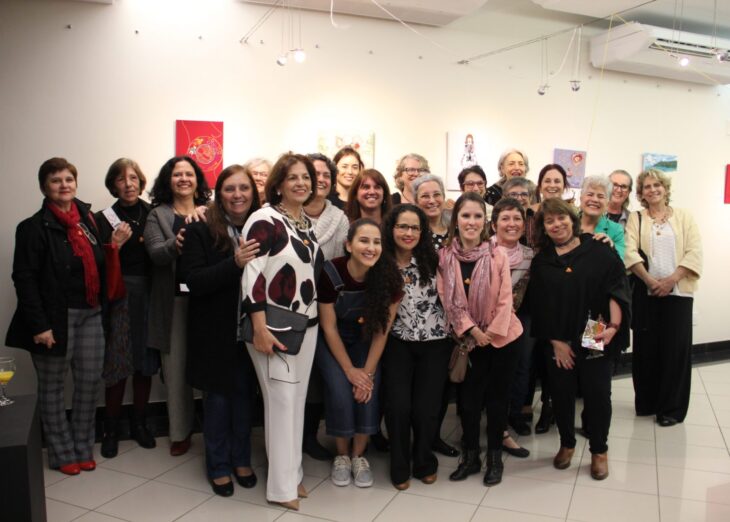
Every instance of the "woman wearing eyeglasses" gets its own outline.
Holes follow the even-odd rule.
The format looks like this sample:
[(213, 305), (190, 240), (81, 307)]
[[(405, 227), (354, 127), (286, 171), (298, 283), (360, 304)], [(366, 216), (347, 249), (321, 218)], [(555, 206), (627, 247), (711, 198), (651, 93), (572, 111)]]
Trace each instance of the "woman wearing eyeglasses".
[(482, 168), (477, 165), (473, 165), (462, 170), (459, 174), (457, 179), (462, 193), (469, 192), (477, 192), (483, 199), (486, 195), (486, 189), (487, 179), (486, 174)]
[[(51, 158), (42, 164), (38, 173), (39, 186), (44, 198), (41, 209), (17, 226), (12, 276), (17, 296), (17, 308), (7, 333), (6, 346), (29, 350), (37, 375), (39, 405), (48, 452), (49, 467), (68, 475), (77, 475), (82, 471), (93, 471), (96, 466), (93, 455), (96, 404), (104, 359), (104, 332), (102, 326), (102, 306), (105, 302), (104, 250), (89, 205), (76, 199), (77, 183), (77, 168), (63, 158)], [(72, 421), (67, 420), (65, 406), (65, 378), (70, 366), (72, 370), (73, 394)], [(118, 247), (127, 237), (124, 229), (112, 234), (112, 242)]]
[(410, 153), (405, 155), (398, 160), (394, 177), (396, 186), (401, 193), (395, 193), (391, 196), (393, 205), (404, 203), (416, 204), (415, 195), (412, 184), (415, 179), (424, 174), (430, 173), (430, 169), (428, 161), (425, 157), (415, 153)]
[(388, 397), (385, 417), (390, 439), (391, 481), (398, 490), (409, 489), (411, 475), (426, 484), (432, 484), (437, 480), (438, 460), (430, 449), (439, 429), (438, 417), (452, 345), (447, 333), (444, 310), (439, 299), (436, 284), (436, 274), (438, 259), (429, 234), (427, 217), (420, 208), (410, 203), (395, 206), (383, 223), (384, 250), (395, 258), (404, 281), (404, 294), (397, 312), (384, 354), (385, 380)]
[(247, 174), (251, 176), (254, 180), (261, 204), (265, 203), (265, 190), (264, 190), (266, 181), (270, 173), (272, 165), (269, 161), (263, 158), (253, 158), (245, 163), (243, 167)]

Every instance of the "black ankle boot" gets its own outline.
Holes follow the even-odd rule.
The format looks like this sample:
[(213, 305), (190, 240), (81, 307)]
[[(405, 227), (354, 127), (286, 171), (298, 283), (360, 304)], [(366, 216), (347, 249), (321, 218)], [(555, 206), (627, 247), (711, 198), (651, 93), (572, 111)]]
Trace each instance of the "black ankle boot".
[(130, 437), (138, 443), (143, 448), (150, 449), (156, 447), (156, 441), (154, 437), (147, 427), (144, 416), (140, 418), (135, 417), (132, 421), (130, 429)]
[(479, 455), (479, 449), (475, 449), (473, 450), (464, 450), (462, 454), (462, 458), (459, 463), (457, 469), (449, 476), (449, 480), (454, 481), (460, 481), (465, 480), (468, 476), (479, 473), (481, 469), (481, 461)]
[(536, 425), (535, 426), (535, 434), (541, 434), (545, 433), (549, 431), (551, 425), (555, 423), (555, 419), (551, 402), (543, 403), (540, 416)]
[(483, 481), (486, 486), (491, 486), (501, 483), (503, 471), (502, 452), (500, 448), (499, 450), (491, 450), (487, 452), (487, 469)]
[(104, 432), (101, 444), (101, 454), (103, 457), (108, 459), (116, 457), (118, 453), (118, 419), (106, 419), (104, 422)]

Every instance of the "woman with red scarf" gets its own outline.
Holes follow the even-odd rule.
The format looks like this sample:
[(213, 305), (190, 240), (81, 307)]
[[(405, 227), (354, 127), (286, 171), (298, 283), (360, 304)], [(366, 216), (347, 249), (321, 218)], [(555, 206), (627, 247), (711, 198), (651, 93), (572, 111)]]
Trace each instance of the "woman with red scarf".
[(457, 470), (451, 474), (450, 481), (464, 480), (468, 475), (480, 472), (479, 428), (482, 408), (486, 401), (487, 419), (487, 469), (483, 483), (489, 487), (501, 482), (503, 466), (501, 457), (503, 433), (506, 426), (509, 394), (511, 379), (517, 360), (517, 353), (510, 344), (520, 337), (523, 329), (513, 310), (513, 299), (509, 260), (504, 250), (494, 247), (487, 239), (485, 202), (476, 192), (466, 192), (458, 199), (454, 207), (446, 246), (440, 250), (437, 283), (440, 297), (451, 330), (469, 350), (469, 363), (463, 383), (460, 398), (460, 412), (463, 435), (463, 457)]
[[(102, 303), (105, 299), (104, 253), (96, 226), (88, 205), (76, 199), (77, 169), (64, 158), (51, 158), (41, 165), (38, 176), (41, 192), (46, 196), (39, 212), (18, 224), (12, 276), (16, 289), (18, 304), (7, 335), (6, 345), (30, 351), (38, 379), (38, 398), (48, 451), (49, 467), (70, 475), (94, 470), (93, 447), (95, 436), (95, 411), (104, 357), (104, 332), (102, 326)], [(71, 422), (66, 417), (64, 394), (64, 381), (70, 365), (74, 383)]]

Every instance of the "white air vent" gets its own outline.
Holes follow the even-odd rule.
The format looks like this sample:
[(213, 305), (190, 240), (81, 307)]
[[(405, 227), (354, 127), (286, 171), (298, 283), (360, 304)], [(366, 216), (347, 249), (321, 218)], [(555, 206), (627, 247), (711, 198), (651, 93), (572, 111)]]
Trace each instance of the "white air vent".
[[(708, 84), (730, 84), (730, 41), (718, 38), (714, 41), (711, 36), (682, 32), (632, 22), (614, 28), (592, 38), (590, 44), (590, 59), (593, 67), (690, 82)], [(680, 65), (680, 58), (689, 58), (689, 64), (684, 67)]]
[[(406, 22), (434, 26), (443, 26), (476, 10), (488, 2), (486, 0), (380, 0), (380, 4), (399, 18)], [(334, 13), (345, 14), (393, 20), (392, 18), (370, 0), (334, 0)], [(331, 5), (331, 0), (293, 0), (288, 3), (293, 8), (329, 12)], [(238, 0), (247, 3), (274, 5), (278, 0)]]

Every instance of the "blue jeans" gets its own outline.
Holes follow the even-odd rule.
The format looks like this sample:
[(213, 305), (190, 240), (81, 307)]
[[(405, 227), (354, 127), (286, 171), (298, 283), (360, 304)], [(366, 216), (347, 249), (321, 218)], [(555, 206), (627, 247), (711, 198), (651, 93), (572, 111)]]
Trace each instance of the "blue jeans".
[[(326, 432), (330, 436), (351, 438), (354, 434), (376, 434), (379, 428), (380, 418), (378, 393), (381, 377), (380, 364), (375, 372), (373, 392), (370, 400), (365, 404), (355, 402), (352, 391), (353, 387), (345, 375), (341, 367), (330, 351), (324, 339), (324, 336), (320, 330), (315, 357), (315, 363), (321, 372), (324, 385)], [(369, 343), (361, 341), (354, 343), (344, 343), (348, 354), (355, 367), (362, 368), (366, 362), (369, 350)]]
[(255, 376), (250, 358), (241, 357), (234, 381), (234, 389), (229, 393), (208, 392), (204, 394), (204, 419), (203, 426), (207, 472), (210, 480), (231, 475), (235, 467), (249, 467), (251, 463), (251, 421), (253, 406)]

